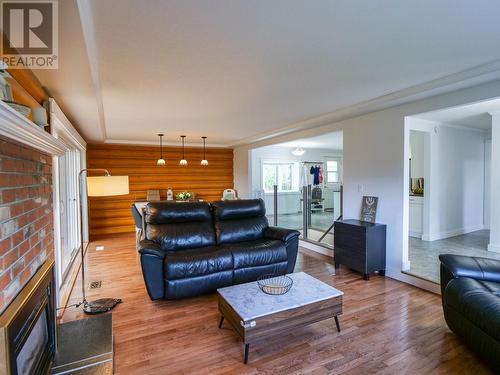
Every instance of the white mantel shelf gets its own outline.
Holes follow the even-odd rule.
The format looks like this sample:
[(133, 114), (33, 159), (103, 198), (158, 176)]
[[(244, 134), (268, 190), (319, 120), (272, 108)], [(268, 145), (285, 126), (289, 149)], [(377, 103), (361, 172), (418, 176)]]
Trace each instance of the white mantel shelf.
[(44, 153), (51, 155), (62, 155), (68, 150), (67, 146), (61, 141), (39, 127), (27, 118), (16, 111), (2, 101), (0, 101), (0, 137), (20, 143), (26, 146), (34, 148)]

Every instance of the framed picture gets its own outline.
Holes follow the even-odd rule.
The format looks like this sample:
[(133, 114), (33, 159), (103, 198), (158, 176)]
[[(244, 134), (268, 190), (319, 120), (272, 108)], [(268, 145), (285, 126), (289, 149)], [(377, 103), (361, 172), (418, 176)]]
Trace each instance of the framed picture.
[(361, 216), (360, 220), (363, 221), (367, 222), (374, 223), (376, 219), (377, 208), (378, 202), (378, 197), (368, 196), (363, 196), (361, 212)]

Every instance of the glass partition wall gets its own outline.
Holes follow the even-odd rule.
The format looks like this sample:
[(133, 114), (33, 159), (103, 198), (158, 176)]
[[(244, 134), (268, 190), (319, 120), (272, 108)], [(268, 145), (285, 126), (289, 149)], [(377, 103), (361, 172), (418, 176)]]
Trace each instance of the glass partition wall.
[(342, 215), (342, 186), (336, 188), (324, 188), (320, 189), (311, 185), (305, 185), (299, 188), (298, 192), (281, 192), (278, 185), (273, 185), (271, 192), (259, 191), (255, 192), (254, 197), (264, 199), (266, 206), (266, 213), (270, 225), (278, 226), (297, 230), (301, 232), (301, 239), (333, 248), (333, 225), (335, 220), (341, 219)]

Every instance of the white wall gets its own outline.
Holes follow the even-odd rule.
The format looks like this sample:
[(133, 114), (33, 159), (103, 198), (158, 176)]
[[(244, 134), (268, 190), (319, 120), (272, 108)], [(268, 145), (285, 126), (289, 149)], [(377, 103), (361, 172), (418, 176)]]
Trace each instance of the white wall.
[(400, 280), (411, 282), (416, 285), (437, 291), (436, 285), (402, 273), (403, 259), (407, 259), (408, 245), (407, 241), (408, 233), (408, 170), (409, 144), (405, 142), (405, 116), (448, 107), (456, 106), (500, 96), (500, 80), (489, 83), (433, 97), (321, 126), (284, 135), (252, 144), (239, 146), (234, 149), (234, 165), (235, 185), (242, 197), (249, 196), (250, 184), (248, 177), (248, 151), (253, 148), (296, 139), (315, 136), (334, 131), (343, 130), (344, 148), (343, 161), (344, 171), (343, 175), (344, 191), (344, 218), (359, 218), (362, 195), (372, 194), (379, 197), (377, 221), (387, 224), (387, 275)]

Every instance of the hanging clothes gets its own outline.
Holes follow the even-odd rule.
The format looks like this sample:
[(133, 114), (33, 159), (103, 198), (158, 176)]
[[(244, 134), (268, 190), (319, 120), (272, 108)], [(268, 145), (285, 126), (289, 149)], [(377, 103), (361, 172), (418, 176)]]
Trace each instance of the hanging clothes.
[(319, 185), (320, 183), (319, 176), (320, 172), (320, 168), (317, 166), (312, 166), (310, 170), (310, 174), (314, 176), (313, 183), (313, 185)]
[(319, 166), (319, 183), (322, 184), (323, 184), (324, 175), (323, 168), (322, 166)]

